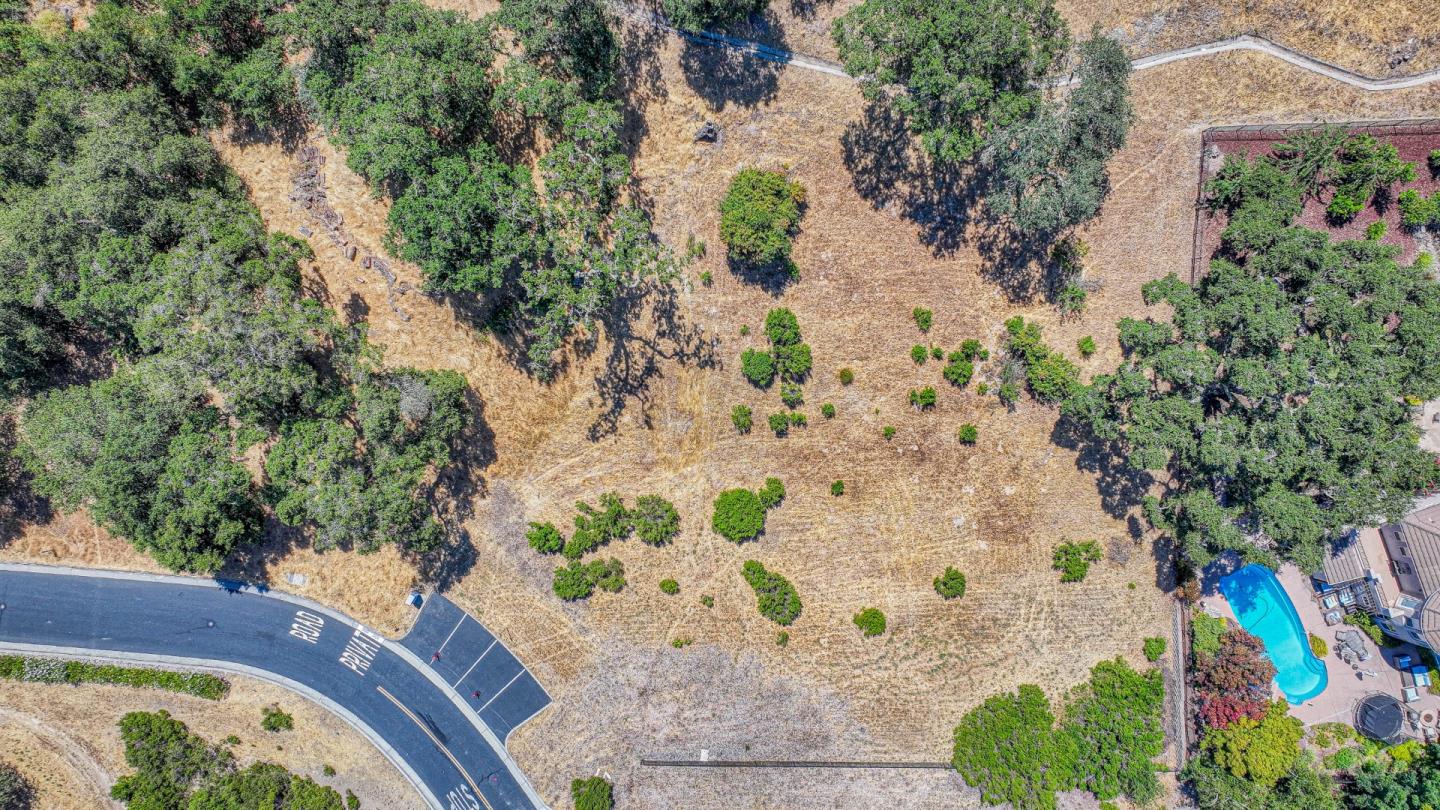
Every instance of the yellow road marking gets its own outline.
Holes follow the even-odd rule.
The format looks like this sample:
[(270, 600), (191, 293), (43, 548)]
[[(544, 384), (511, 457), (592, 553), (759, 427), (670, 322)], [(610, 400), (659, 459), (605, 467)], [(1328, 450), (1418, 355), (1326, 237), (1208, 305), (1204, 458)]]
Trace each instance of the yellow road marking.
[(488, 810), (493, 810), (492, 806), (484, 796), (477, 784), (446, 746), (442, 744), (432, 731), (410, 710), (382, 686), (376, 686), (377, 690), (405, 714), (429, 737), (437, 748), (448, 758), (474, 790), (476, 795)]

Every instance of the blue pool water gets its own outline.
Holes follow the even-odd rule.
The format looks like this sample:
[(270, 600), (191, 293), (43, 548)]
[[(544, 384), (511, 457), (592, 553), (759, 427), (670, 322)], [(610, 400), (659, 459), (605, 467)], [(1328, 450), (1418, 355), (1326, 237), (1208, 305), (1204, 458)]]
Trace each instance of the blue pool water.
[(1324, 664), (1311, 653), (1307, 635), (1291, 602), (1273, 573), (1262, 565), (1250, 564), (1221, 579), (1218, 587), (1233, 609), (1242, 627), (1262, 640), (1267, 655), (1277, 669), (1276, 683), (1291, 704), (1299, 704), (1320, 694), (1329, 682)]

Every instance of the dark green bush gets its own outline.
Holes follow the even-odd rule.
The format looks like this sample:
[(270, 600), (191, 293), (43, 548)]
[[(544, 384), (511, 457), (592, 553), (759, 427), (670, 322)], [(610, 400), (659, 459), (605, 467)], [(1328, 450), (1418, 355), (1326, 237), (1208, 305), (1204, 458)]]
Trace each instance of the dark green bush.
[(766, 510), (776, 507), (782, 502), (786, 494), (785, 488), (781, 479), (774, 477), (767, 477), (763, 486), (757, 494), (758, 500)]
[[(1060, 353), (1050, 350), (1043, 342), (1039, 325), (1034, 323), (1027, 323), (1020, 315), (1006, 321), (1008, 337), (1007, 351), (1011, 357), (1024, 365), (1027, 383), (1035, 397), (1042, 402), (1051, 403), (1062, 401), (1080, 388), (1078, 368)], [(1006, 387), (1002, 384), (1001, 393), (1002, 402), (1006, 399)]]
[(886, 425), (881, 428), (882, 436), (887, 442), (895, 436), (897, 431), (895, 427), (890, 425)]
[(837, 376), (842, 385), (847, 386), (854, 382), (854, 373), (852, 369), (846, 367), (840, 369)]
[(776, 436), (782, 436), (787, 433), (790, 423), (788, 415), (783, 412), (776, 412), (768, 415), (768, 422), (770, 429), (774, 432)]
[(275, 732), (293, 730), (294, 726), (293, 717), (276, 706), (268, 706), (263, 709), (263, 714), (261, 725), (264, 730), (271, 732)]
[(963, 573), (952, 567), (947, 566), (943, 573), (934, 580), (934, 587), (937, 593), (946, 599), (950, 599), (963, 597), (966, 589), (966, 579)]
[(913, 389), (909, 392), (909, 399), (911, 406), (921, 410), (929, 410), (935, 406), (937, 399), (936, 389), (928, 386), (919, 390)]
[(798, 183), (789, 181), (784, 173), (751, 168), (742, 170), (733, 178), (726, 195), (720, 205), (721, 216), (720, 233), (732, 259), (743, 263), (762, 266), (789, 262), (793, 236), (797, 232), (805, 197), (804, 188)]
[(571, 792), (575, 810), (614, 810), (613, 788), (610, 782), (598, 775), (584, 779), (576, 779), (571, 782)]
[(732, 409), (731, 415), (732, 423), (740, 434), (748, 434), (752, 427), (752, 411), (748, 406), (741, 404), (737, 404)]
[(679, 517), (678, 512), (672, 503), (658, 495), (647, 495), (637, 498), (635, 506), (629, 512), (629, 520), (640, 540), (648, 545), (657, 546), (670, 542), (679, 532)]
[(827, 402), (821, 405), (821, 410), (822, 416), (827, 419), (831, 419), (835, 417), (836, 413), (836, 407), (831, 403)]
[(955, 387), (963, 387), (968, 384), (974, 373), (974, 368), (972, 362), (961, 357), (959, 352), (950, 354), (949, 361), (942, 371), (942, 376)]
[(536, 551), (546, 554), (560, 553), (565, 544), (565, 538), (552, 523), (547, 522), (543, 523), (530, 522), (526, 537), (529, 546)]
[(830, 489), (832, 496), (842, 496), (845, 491), (845, 485), (843, 480), (837, 480), (832, 483)]
[(978, 429), (974, 424), (966, 423), (961, 425), (957, 432), (957, 438), (961, 443), (973, 445), (978, 439)]
[(1052, 563), (1053, 568), (1062, 572), (1061, 582), (1078, 582), (1084, 579), (1091, 563), (1099, 561), (1102, 557), (1099, 547), (1094, 541), (1086, 541), (1078, 543), (1064, 542), (1054, 548)]
[(764, 529), (766, 509), (759, 497), (748, 489), (736, 488), (723, 491), (716, 499), (712, 519), (712, 528), (718, 534), (733, 542), (741, 542), (757, 537)]
[(1062, 315), (1071, 316), (1083, 313), (1087, 305), (1088, 293), (1084, 287), (1074, 283), (1070, 283), (1063, 286), (1056, 298), (1056, 307)]
[(664, 579), (659, 584), (659, 588), (661, 592), (667, 595), (674, 595), (678, 594), (680, 589), (677, 581), (673, 579)]
[(1427, 198), (1414, 189), (1408, 189), (1400, 193), (1398, 199), (1401, 223), (1404, 227), (1416, 229), (1435, 224), (1440, 224), (1440, 192)]
[(782, 575), (769, 571), (759, 561), (747, 560), (742, 567), (742, 575), (755, 592), (757, 597), (757, 606), (761, 615), (783, 626), (788, 626), (800, 615), (802, 607), (801, 601), (792, 584)]
[(759, 388), (768, 388), (773, 381), (775, 374), (775, 364), (774, 359), (769, 353), (754, 349), (747, 349), (741, 355), (742, 373), (751, 384)]
[(989, 359), (989, 354), (988, 350), (984, 349), (980, 341), (973, 339), (966, 339), (961, 345), (959, 351), (961, 358), (972, 362), (979, 361), (984, 361)]
[(931, 358), (938, 361), (945, 357), (945, 352), (940, 346), (931, 346), (930, 351)]
[(780, 307), (772, 309), (768, 312), (765, 321), (765, 331), (767, 338), (773, 345), (780, 346), (794, 345), (801, 342), (801, 333), (798, 324), (798, 320), (792, 311), (787, 308)]
[(1081, 338), (1077, 342), (1077, 349), (1082, 356), (1087, 358), (1093, 355), (1097, 350), (1096, 344), (1092, 336), (1087, 335)]
[(924, 346), (918, 344), (911, 347), (910, 355), (913, 361), (918, 365), (924, 364), (929, 355), (928, 349)]
[(932, 326), (933, 322), (933, 312), (929, 309), (917, 307), (912, 312), (912, 316), (919, 330), (923, 333), (928, 333)]
[(853, 617), (853, 623), (860, 629), (865, 637), (872, 637), (884, 633), (886, 628), (886, 620), (884, 614), (879, 609), (866, 607), (859, 612)]
[(611, 492), (600, 495), (601, 508), (597, 509), (584, 502), (577, 502), (576, 507), (579, 512), (574, 518), (575, 529), (569, 541), (565, 543), (562, 552), (568, 559), (577, 560), (587, 553), (610, 542), (622, 540), (631, 534), (633, 527), (629, 513), (618, 494)]

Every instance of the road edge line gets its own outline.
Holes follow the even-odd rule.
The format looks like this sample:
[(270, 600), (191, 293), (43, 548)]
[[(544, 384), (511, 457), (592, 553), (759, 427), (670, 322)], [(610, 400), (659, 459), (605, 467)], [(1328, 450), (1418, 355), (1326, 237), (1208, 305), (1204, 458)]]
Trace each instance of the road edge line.
[(385, 756), (432, 806), (440, 810), (444, 807), (404, 759), (381, 737), (355, 715), (335, 701), (305, 685), (281, 675), (249, 665), (212, 659), (171, 656), (111, 650), (92, 650), (83, 648), (0, 641), (0, 650), (11, 651), (76, 660), (87, 660), (118, 663), (170, 664), (247, 676), (282, 687), (320, 706), (340, 718), (365, 737)]

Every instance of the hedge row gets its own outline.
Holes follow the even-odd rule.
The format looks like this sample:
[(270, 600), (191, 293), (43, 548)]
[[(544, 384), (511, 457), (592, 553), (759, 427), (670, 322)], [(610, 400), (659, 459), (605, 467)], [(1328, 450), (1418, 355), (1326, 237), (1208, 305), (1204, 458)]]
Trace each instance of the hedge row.
[(85, 683), (115, 684), (135, 687), (160, 689), (192, 695), (211, 700), (219, 700), (227, 695), (230, 687), (227, 681), (209, 674), (181, 672), (17, 655), (0, 655), (0, 678), (31, 682), (80, 684)]

